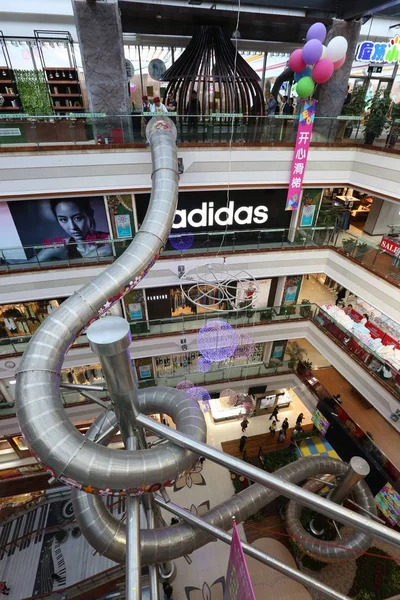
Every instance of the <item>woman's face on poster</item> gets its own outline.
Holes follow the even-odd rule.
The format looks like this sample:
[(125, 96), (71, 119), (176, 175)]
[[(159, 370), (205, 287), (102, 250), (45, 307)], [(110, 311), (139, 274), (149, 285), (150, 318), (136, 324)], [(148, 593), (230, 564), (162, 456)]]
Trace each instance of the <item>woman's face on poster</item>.
[(57, 220), (60, 225), (68, 235), (78, 241), (84, 241), (91, 228), (91, 218), (75, 202), (65, 201), (57, 204), (55, 212)]

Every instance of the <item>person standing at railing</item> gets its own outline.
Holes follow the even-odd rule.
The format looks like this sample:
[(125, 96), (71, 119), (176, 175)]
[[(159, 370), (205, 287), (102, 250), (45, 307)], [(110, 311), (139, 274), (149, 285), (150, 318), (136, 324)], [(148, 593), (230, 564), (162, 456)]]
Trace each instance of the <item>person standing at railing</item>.
[(142, 114), (141, 121), (141, 132), (142, 138), (145, 142), (146, 140), (146, 126), (150, 119), (151, 107), (148, 100), (148, 96), (143, 96), (142, 99), (142, 103), (141, 110)]
[(153, 100), (154, 103), (151, 106), (151, 113), (154, 114), (163, 114), (167, 115), (168, 111), (166, 107), (163, 103), (161, 103), (160, 97), (156, 96)]
[(200, 115), (201, 111), (200, 103), (197, 97), (197, 92), (193, 89), (191, 93), (190, 99), (187, 105), (186, 110), (188, 117), (188, 131), (187, 129), (188, 137), (188, 141), (191, 141), (192, 133), (196, 142), (197, 141), (198, 135), (198, 115)]
[[(76, 198), (72, 199), (56, 199), (50, 201), (51, 210), (60, 227), (70, 236), (64, 240), (64, 244), (60, 244), (56, 247), (44, 248), (37, 253), (37, 259), (44, 262), (54, 260), (60, 260), (102, 256), (112, 256), (112, 247), (109, 241), (109, 234), (101, 231), (97, 231), (93, 209), (88, 198)], [(36, 262), (36, 256), (28, 261), (31, 262)]]

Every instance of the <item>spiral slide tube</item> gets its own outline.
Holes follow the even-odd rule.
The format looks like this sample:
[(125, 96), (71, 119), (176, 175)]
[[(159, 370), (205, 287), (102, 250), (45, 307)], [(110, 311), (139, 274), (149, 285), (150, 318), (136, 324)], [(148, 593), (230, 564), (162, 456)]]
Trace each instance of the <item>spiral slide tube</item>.
[[(75, 512), (83, 533), (97, 551), (118, 562), (124, 561), (126, 544), (125, 526), (113, 518), (99, 497), (84, 492), (103, 490), (107, 493), (131, 492), (138, 488), (151, 490), (152, 485), (176, 478), (181, 472), (193, 465), (194, 455), (168, 441), (151, 450), (118, 451), (107, 448), (104, 427), (110, 435), (117, 426), (115, 415), (107, 411), (93, 426), (92, 434), (101, 433), (105, 446), (96, 444), (92, 435), (82, 436), (70, 422), (63, 408), (59, 393), (60, 375), (65, 353), (81, 330), (105, 311), (125, 293), (133, 289), (155, 261), (170, 231), (177, 202), (178, 179), (175, 125), (167, 118), (152, 118), (147, 127), (153, 162), (151, 202), (142, 227), (125, 253), (90, 283), (66, 300), (56, 312), (49, 316), (34, 335), (23, 357), (18, 375), (16, 392), (17, 414), (22, 432), (33, 452), (59, 479), (86, 491), (74, 491)], [(141, 532), (142, 565), (161, 563), (189, 553), (210, 541), (210, 535), (185, 524)], [(154, 388), (139, 393), (140, 410), (144, 413), (164, 412), (172, 416), (180, 432), (202, 443), (206, 435), (204, 419), (198, 406), (177, 390)], [(256, 484), (208, 512), (204, 520), (224, 529), (230, 529), (233, 514), (240, 523), (277, 497), (278, 493)], [(314, 457), (301, 460), (280, 470), (277, 475), (288, 482), (301, 483), (310, 477), (326, 473), (343, 474), (347, 468), (345, 464), (329, 458)], [(348, 548), (366, 549), (370, 543), (369, 535), (353, 533), (347, 541)], [(370, 491), (361, 485), (358, 500), (367, 510), (374, 511)], [(329, 559), (353, 557), (350, 549), (338, 556), (336, 548), (330, 548)], [(311, 550), (318, 555), (322, 551), (317, 540)]]
[[(83, 533), (93, 547), (101, 554), (117, 562), (123, 562), (125, 558), (125, 525), (113, 517), (106, 507), (101, 498), (78, 491), (73, 489), (72, 496), (76, 518)], [(143, 566), (175, 559), (185, 554), (189, 554), (198, 548), (212, 541), (213, 537), (187, 524), (181, 524), (159, 529), (141, 531), (141, 558)], [(340, 540), (340, 547), (322, 543), (303, 530), (299, 520), (301, 506), (291, 500), (288, 511), (293, 511), (292, 504), (297, 512), (290, 516), (289, 530), (299, 541), (304, 551), (309, 554), (330, 562), (354, 559), (354, 551), (365, 551), (371, 546), (372, 537), (364, 533), (352, 530), (347, 536)], [(237, 522), (244, 521), (281, 495), (258, 484), (253, 485), (212, 509), (202, 517), (206, 522), (228, 531), (232, 525), (232, 517), (235, 516)], [(348, 468), (347, 464), (339, 460), (328, 457), (313, 457), (301, 459), (279, 470), (274, 474), (291, 483), (298, 484), (312, 477), (324, 474), (344, 475)], [(356, 489), (356, 501), (365, 509), (376, 514), (373, 496), (364, 482), (360, 482)]]

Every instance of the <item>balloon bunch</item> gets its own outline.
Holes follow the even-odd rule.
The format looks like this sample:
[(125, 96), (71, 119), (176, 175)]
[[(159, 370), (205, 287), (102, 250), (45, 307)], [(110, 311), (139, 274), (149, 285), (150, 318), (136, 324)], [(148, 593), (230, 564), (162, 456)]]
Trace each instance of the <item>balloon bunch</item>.
[(331, 78), (334, 71), (339, 69), (345, 62), (348, 45), (347, 40), (342, 36), (335, 36), (326, 47), (323, 43), (325, 40), (327, 31), (323, 23), (318, 22), (312, 25), (307, 32), (306, 42), (302, 49), (297, 49), (291, 53), (289, 60), (289, 66), (291, 70), (295, 72), (295, 79), (297, 83), (296, 92), (300, 98), (305, 98), (310, 97), (313, 93), (315, 88), (315, 84), (322, 84), (326, 82)]

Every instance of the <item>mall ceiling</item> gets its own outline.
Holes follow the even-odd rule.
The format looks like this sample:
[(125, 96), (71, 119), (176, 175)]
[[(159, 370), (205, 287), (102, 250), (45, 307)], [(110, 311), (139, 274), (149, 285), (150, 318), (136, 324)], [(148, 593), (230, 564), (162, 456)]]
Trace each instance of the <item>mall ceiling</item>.
[[(239, 30), (242, 39), (301, 44), (310, 25), (318, 19), (327, 25), (331, 23), (333, 18), (352, 19), (367, 19), (374, 15), (400, 18), (400, 0), (241, 0), (242, 10), (240, 16)], [(119, 0), (124, 33), (191, 36), (200, 25), (220, 25), (230, 34), (236, 29), (238, 3), (233, 0), (175, 0), (164, 0), (150, 0), (146, 2), (142, 0)]]

